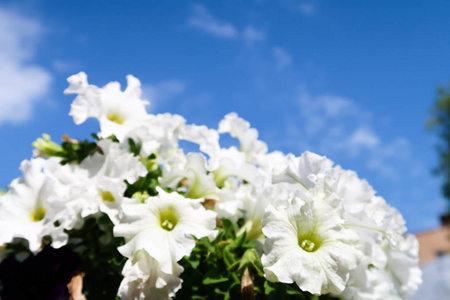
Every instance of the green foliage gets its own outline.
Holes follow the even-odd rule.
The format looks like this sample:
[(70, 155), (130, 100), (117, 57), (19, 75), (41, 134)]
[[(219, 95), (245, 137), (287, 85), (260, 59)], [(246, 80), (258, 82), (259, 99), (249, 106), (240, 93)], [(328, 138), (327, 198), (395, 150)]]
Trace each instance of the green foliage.
[(61, 164), (73, 163), (79, 163), (83, 160), (88, 156), (98, 151), (100, 152), (101, 150), (95, 142), (90, 142), (87, 140), (77, 142), (76, 144), (69, 141), (63, 142), (61, 145), (64, 151), (55, 156), (63, 157)]
[[(150, 196), (154, 196), (158, 194), (156, 188), (159, 184), (158, 177), (162, 176), (162, 171), (160, 167), (156, 164), (154, 154), (145, 159), (148, 161), (152, 161), (154, 164), (145, 177), (140, 177), (137, 181), (132, 184), (127, 183), (127, 189), (125, 192), (125, 197), (132, 197), (138, 193), (143, 194), (147, 194)], [(153, 166), (156, 165), (156, 167)]]
[(82, 228), (69, 231), (69, 238), (68, 246), (81, 257), (83, 264), (85, 275), (83, 282), (83, 292), (88, 299), (114, 299), (122, 278), (121, 272), (126, 260), (117, 250), (118, 247), (124, 244), (124, 238), (113, 237), (113, 224), (105, 214), (95, 216), (86, 218)]
[[(61, 157), (62, 159), (61, 164), (74, 163), (79, 163), (88, 156), (96, 152), (101, 152), (101, 149), (97, 146), (96, 142), (91, 142), (87, 140), (82, 141), (74, 140), (68, 140), (63, 142), (60, 146), (55, 143), (51, 140), (49, 135), (43, 133), (42, 138), (39, 138), (35, 141), (31, 145), (39, 151), (40, 151), (40, 155), (47, 156)], [(98, 141), (99, 139), (97, 135), (93, 134), (92, 136)], [(115, 137), (112, 138), (114, 141)]]
[(142, 145), (138, 143), (136, 144), (134, 140), (130, 138), (128, 139), (129, 147), (130, 152), (134, 154), (135, 156), (139, 156), (141, 149), (141, 147)]
[(39, 138), (35, 141), (32, 144), (33, 147), (42, 152), (42, 154), (50, 156), (59, 156), (63, 155), (63, 150), (61, 146), (52, 141), (49, 135), (44, 133), (43, 135), (42, 133), (42, 138)]
[[(240, 227), (235, 222), (225, 219), (216, 238), (212, 242), (206, 237), (198, 240), (196, 246), (190, 255), (183, 258), (180, 263), (184, 268), (181, 278), (183, 279), (182, 289), (177, 292), (175, 299), (241, 299), (241, 279), (245, 270), (248, 269), (253, 278), (255, 298), (271, 300), (288, 299), (319, 299), (318, 297), (309, 293), (301, 291), (296, 284), (272, 283), (265, 280), (260, 257), (255, 249), (255, 242), (246, 240), (246, 233), (236, 236)], [(321, 295), (320, 299), (336, 299), (327, 295)]]
[(32, 253), (29, 249), (28, 241), (22, 238), (14, 238), (14, 240), (10, 243), (1, 246), (3, 252), (4, 251), (5, 258), (8, 257), (14, 257), (17, 261), (21, 262), (28, 258)]
[(183, 280), (183, 288), (177, 292), (176, 299), (235, 299), (240, 298), (240, 278), (242, 271), (238, 269), (240, 261), (245, 251), (254, 247), (254, 243), (245, 240), (245, 233), (236, 238), (237, 225), (229, 220), (223, 220), (223, 228), (219, 228), (219, 232), (215, 240), (211, 242), (207, 237), (198, 240), (196, 246), (193, 250), (190, 255), (183, 258), (180, 263), (185, 269), (181, 276)]
[(443, 86), (439, 86), (437, 90), (437, 97), (436, 101), (430, 110), (430, 117), (427, 119), (426, 124), (427, 129), (434, 131), (440, 137), (440, 141), (437, 146), (437, 150), (439, 155), (439, 166), (435, 169), (435, 173), (443, 177), (443, 183), (442, 188), (444, 196), (450, 201), (450, 83), (447, 87)]

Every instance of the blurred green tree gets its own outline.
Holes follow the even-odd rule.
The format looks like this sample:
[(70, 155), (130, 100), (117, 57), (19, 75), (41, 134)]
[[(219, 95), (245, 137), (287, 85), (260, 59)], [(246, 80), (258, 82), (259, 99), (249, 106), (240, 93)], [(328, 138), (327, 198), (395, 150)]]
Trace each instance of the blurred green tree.
[[(434, 171), (435, 174), (443, 177), (442, 190), (444, 196), (450, 203), (450, 82), (447, 86), (443, 85), (438, 86), (437, 91), (437, 98), (435, 103), (430, 109), (430, 117), (427, 119), (426, 124), (427, 129), (431, 131), (436, 132), (440, 139), (439, 143), (437, 145), (437, 149), (439, 157), (439, 164)], [(450, 211), (450, 204), (449, 209)]]

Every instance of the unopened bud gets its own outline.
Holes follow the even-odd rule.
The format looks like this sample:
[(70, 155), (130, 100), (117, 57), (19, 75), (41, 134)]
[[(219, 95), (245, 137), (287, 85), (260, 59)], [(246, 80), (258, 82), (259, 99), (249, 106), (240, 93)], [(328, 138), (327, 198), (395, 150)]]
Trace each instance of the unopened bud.
[(249, 268), (246, 268), (243, 275), (242, 274), (241, 285), (241, 289), (242, 299), (245, 300), (253, 300), (255, 299), (254, 290), (254, 285), (253, 278), (250, 273), (248, 269)]
[(49, 135), (47, 134), (42, 134), (42, 138), (35, 139), (37, 140), (32, 143), (32, 147), (36, 148), (35, 155), (37, 156), (41, 156), (45, 157), (50, 156), (58, 156), (64, 151), (62, 147), (52, 141), (51, 140)]

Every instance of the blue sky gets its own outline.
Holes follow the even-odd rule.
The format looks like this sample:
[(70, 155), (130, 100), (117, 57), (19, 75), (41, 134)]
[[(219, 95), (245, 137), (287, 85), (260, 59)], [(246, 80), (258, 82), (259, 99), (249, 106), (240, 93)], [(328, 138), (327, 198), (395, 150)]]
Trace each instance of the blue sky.
[(441, 196), (438, 178), (433, 177), (430, 170), (437, 165), (436, 138), (424, 130), (424, 122), (435, 97), (436, 85), (448, 83), (450, 68), (450, 3), (446, 1), (305, 1), (284, 0), (228, 1), (0, 1), (0, 138), (2, 142), (0, 186), (7, 186), (13, 178), (20, 176), (18, 166), (23, 159), (31, 157), (31, 143), (45, 131), (57, 140), (66, 133), (75, 138), (86, 138), (98, 129), (95, 120), (76, 127), (68, 114), (73, 96), (63, 96), (67, 76), (83, 71), (88, 74), (90, 83), (101, 86), (110, 81), (125, 83), (125, 75), (132, 74), (140, 79), (152, 113), (170, 112), (183, 115), (189, 123), (203, 124), (214, 128), (226, 113), (233, 111), (248, 120), (271, 149), (299, 155), (306, 149), (327, 156), (345, 168), (356, 170), (361, 177), (366, 178), (387, 201), (401, 211), (411, 232), (426, 230), (439, 226), (439, 216), (445, 209), (446, 202)]

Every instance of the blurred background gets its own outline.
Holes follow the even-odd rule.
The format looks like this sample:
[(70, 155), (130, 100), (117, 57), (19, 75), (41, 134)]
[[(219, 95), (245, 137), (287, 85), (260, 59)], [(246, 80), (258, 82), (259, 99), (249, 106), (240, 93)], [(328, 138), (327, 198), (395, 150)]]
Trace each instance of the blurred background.
[[(77, 127), (68, 114), (74, 95), (64, 96), (63, 91), (68, 85), (65, 78), (80, 71), (86, 72), (90, 83), (101, 86), (110, 81), (120, 81), (125, 88), (125, 75), (132, 74), (142, 81), (144, 97), (151, 102), (149, 109), (151, 113), (174, 113), (183, 115), (188, 122), (215, 128), (225, 114), (235, 111), (259, 130), (260, 138), (268, 144), (270, 151), (277, 150), (298, 155), (307, 150), (326, 156), (347, 169), (352, 169), (368, 181), (389, 204), (397, 208), (405, 217), (409, 233), (420, 233), (428, 239), (437, 232), (442, 236), (449, 235), (441, 229), (441, 219), (448, 211), (448, 202), (441, 191), (447, 176), (435, 176), (432, 171), (442, 166), (436, 145), (441, 144), (441, 152), (445, 154), (447, 141), (440, 136), (445, 132), (446, 94), (450, 73), (450, 3), (446, 1), (327, 1), (323, 0), (185, 1), (15, 1), (1, 0), (0, 8), (0, 187), (4, 187), (21, 174), (18, 168), (21, 161), (32, 156), (31, 143), (43, 133), (49, 133), (56, 142), (67, 132), (73, 138), (87, 139), (99, 127), (94, 119)], [(439, 85), (444, 87), (440, 94), (436, 91)], [(433, 248), (433, 260), (439, 251)], [(440, 99), (444, 106), (435, 104)]]

